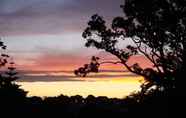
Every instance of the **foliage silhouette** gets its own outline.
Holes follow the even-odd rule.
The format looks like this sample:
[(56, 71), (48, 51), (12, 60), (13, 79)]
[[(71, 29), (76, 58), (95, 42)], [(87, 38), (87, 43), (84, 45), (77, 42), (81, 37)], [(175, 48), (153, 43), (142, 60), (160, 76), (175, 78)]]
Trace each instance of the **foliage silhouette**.
[[(82, 35), (86, 42), (85, 47), (95, 47), (99, 49), (103, 50), (117, 57), (124, 66), (131, 72), (140, 75), (144, 77), (146, 81), (142, 86), (142, 91), (146, 91), (153, 86), (157, 86), (155, 88), (163, 90), (177, 88), (181, 91), (184, 88), (183, 83), (183, 78), (179, 75), (184, 75), (184, 69), (185, 71), (184, 62), (186, 53), (185, 48), (186, 44), (185, 40), (186, 36), (186, 8), (185, 10), (186, 0), (180, 0), (179, 1), (173, 0), (145, 0), (141, 1), (135, 0), (126, 0), (124, 5), (121, 5), (126, 17), (115, 17), (112, 22), (111, 28), (107, 27), (105, 21), (102, 17), (97, 14), (93, 15)], [(146, 58), (153, 64), (153, 68), (144, 68), (140, 66), (140, 62), (130, 65), (127, 63), (130, 57), (135, 55), (142, 55)], [(130, 40), (131, 44), (121, 48), (117, 48), (121, 41), (125, 41)]]
[[(0, 40), (0, 59), (0, 70), (1, 68), (0, 75), (0, 103), (1, 107), (0, 109), (3, 114), (3, 112), (6, 113), (7, 111), (14, 112), (21, 110), (21, 106), (22, 106), (26, 98), (26, 92), (18, 87), (21, 87), (14, 82), (14, 81), (18, 79), (16, 69), (14, 66), (14, 62), (13, 61), (9, 61), (10, 59), (9, 55), (8, 55), (5, 53), (6, 47), (2, 41)], [(9, 66), (8, 67), (8, 68), (5, 67)], [(9, 107), (10, 106), (12, 107)]]
[(74, 71), (74, 73), (76, 76), (85, 77), (88, 73), (93, 72), (98, 72), (98, 69), (100, 65), (99, 61), (98, 63), (99, 58), (94, 56), (92, 56), (91, 61), (89, 64), (85, 64), (84, 67), (81, 67)]
[[(102, 117), (112, 118), (119, 117), (124, 117), (128, 118), (135, 117), (139, 117), (148, 118), (149, 116), (153, 118), (158, 117), (168, 117), (168, 113), (167, 109), (168, 105), (168, 102), (166, 98), (168, 97), (166, 92), (158, 91), (152, 91), (148, 94), (143, 97), (144, 98), (138, 97), (142, 94), (137, 93), (122, 99), (113, 98), (109, 98), (102, 96), (96, 97), (92, 95), (90, 95), (85, 98), (82, 98), (84, 97), (78, 95), (69, 97), (69, 96), (62, 95), (54, 97), (47, 97), (43, 98), (37, 97), (28, 97), (24, 107), (24, 113), (27, 113), (27, 115), (36, 116), (41, 115), (45, 115), (53, 117), (57, 117), (61, 116), (71, 118), (84, 118), (91, 117), (89, 118)], [(154, 114), (154, 111), (156, 111), (156, 114)], [(153, 114), (153, 116), (150, 115)]]

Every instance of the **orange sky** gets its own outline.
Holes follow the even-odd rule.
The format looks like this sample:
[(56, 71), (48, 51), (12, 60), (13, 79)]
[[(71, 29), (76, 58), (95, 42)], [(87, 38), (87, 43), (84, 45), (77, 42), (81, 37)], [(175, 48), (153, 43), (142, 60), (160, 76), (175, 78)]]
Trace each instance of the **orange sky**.
[[(67, 70), (68, 71), (72, 71), (84, 65), (84, 64), (88, 64), (90, 61), (91, 56), (69, 55), (43, 55), (38, 57), (31, 63), (26, 62), (24, 63), (25, 60), (19, 59), (16, 60), (17, 68), (21, 70), (38, 70), (52, 71), (54, 70), (59, 71), (63, 71)], [(138, 56), (131, 57), (131, 58), (128, 62), (128, 64), (133, 64), (137, 62), (138, 63), (144, 68), (148, 67), (152, 67), (152, 65), (147, 59), (142, 56), (138, 55)], [(100, 66), (100, 70), (125, 70), (125, 67), (121, 64), (104, 64)], [(98, 54), (98, 55), (100, 58), (100, 62), (109, 61), (118, 61), (118, 59), (111, 55), (107, 53), (100, 53), (103, 55)]]

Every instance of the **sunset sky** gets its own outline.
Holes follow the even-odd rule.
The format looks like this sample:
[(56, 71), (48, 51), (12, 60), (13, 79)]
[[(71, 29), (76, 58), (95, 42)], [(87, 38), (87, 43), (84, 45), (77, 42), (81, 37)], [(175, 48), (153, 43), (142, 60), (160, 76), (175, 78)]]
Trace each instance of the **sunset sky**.
[[(118, 59), (102, 50), (98, 50), (94, 48), (86, 48), (84, 45), (85, 41), (82, 37), (82, 33), (86, 26), (92, 15), (97, 13), (106, 19), (108, 27), (110, 25), (113, 18), (117, 16), (125, 16), (120, 6), (125, 1), (121, 0), (0, 0), (0, 35), (2, 39), (8, 47), (7, 52), (15, 61), (17, 69), (25, 73), (20, 73), (21, 79), (18, 80), (25, 90), (29, 91), (29, 95), (51, 96), (63, 93), (69, 95), (79, 94), (85, 96), (89, 94), (98, 95), (104, 95), (112, 97), (123, 97), (123, 93), (127, 95), (135, 90), (139, 89), (139, 80), (142, 80), (142, 77), (137, 76), (126, 71), (126, 69), (121, 65), (116, 65), (106, 64), (100, 67), (103, 70), (107, 70), (107, 72), (102, 72), (98, 74), (94, 74), (90, 75), (85, 79), (75, 77), (72, 71), (87, 63), (89, 63), (91, 56), (95, 55), (100, 57), (101, 61), (110, 60), (115, 61)], [(150, 65), (150, 63), (145, 62), (143, 57), (139, 55), (131, 58), (130, 62), (135, 63), (137, 59), (144, 67)], [(119, 45), (122, 49), (126, 46), (126, 42)], [(48, 81), (52, 82), (49, 85)], [(71, 83), (75, 80), (74, 84)], [(35, 82), (33, 84), (29, 82)], [(44, 82), (46, 83), (39, 83)]]
[[(8, 47), (8, 52), (14, 59), (17, 65), (20, 70), (72, 70), (76, 68), (85, 63), (87, 63), (92, 55), (97, 55), (105, 57), (101, 59), (111, 59), (115, 58), (95, 49), (85, 48), (84, 45), (85, 41), (81, 36), (82, 32), (86, 27), (88, 21), (93, 14), (97, 13), (101, 15), (110, 23), (113, 17), (118, 16), (123, 16), (122, 10), (119, 6), (123, 4), (123, 0), (104, 0), (26, 0), (0, 0), (0, 35)], [(114, 67), (117, 68), (122, 68), (120, 67)]]

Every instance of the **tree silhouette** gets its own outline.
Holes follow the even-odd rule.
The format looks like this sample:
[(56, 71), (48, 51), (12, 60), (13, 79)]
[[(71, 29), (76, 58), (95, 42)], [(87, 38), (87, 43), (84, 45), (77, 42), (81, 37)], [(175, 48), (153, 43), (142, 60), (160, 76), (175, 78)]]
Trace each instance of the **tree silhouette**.
[[(9, 55), (5, 54), (6, 47), (7, 46), (3, 44), (5, 43), (1, 41), (1, 37), (0, 40), (0, 69), (4, 67), (6, 67), (4, 66), (8, 63), (7, 59), (8, 61)], [(6, 83), (7, 83), (4, 77), (3, 78), (3, 74), (1, 70), (0, 77), (0, 88)]]
[[(92, 16), (90, 21), (88, 23), (88, 27), (84, 31), (82, 35), (85, 40), (87, 41), (85, 45), (87, 47), (95, 47), (110, 53), (118, 58), (123, 65), (131, 72), (140, 75), (144, 77), (146, 81), (142, 86), (145, 91), (152, 86), (155, 85), (159, 88), (164, 87), (164, 89), (173, 88), (182, 88), (182, 82), (183, 78), (179, 76), (184, 73), (184, 63), (186, 53), (185, 49), (186, 43), (186, 10), (185, 8), (186, 4), (186, 0), (145, 0), (141, 1), (135, 0), (126, 0), (124, 5), (120, 5), (125, 14), (125, 17), (115, 17), (112, 22), (111, 28), (106, 26), (105, 20), (100, 16), (96, 14)], [(130, 65), (127, 63), (130, 57), (135, 55), (142, 55), (146, 58), (153, 64), (153, 68), (146, 68), (140, 67), (140, 62)], [(131, 42), (120, 48), (118, 46), (122, 41)]]
[(1, 78), (2, 82), (1, 81), (2, 85), (1, 86), (9, 87), (13, 85), (14, 83), (15, 85), (14, 81), (18, 79), (17, 73), (18, 74), (16, 71), (16, 69), (13, 61), (12, 61), (8, 63), (7, 71), (6, 69), (5, 72), (2, 76), (2, 80)]
[[(0, 70), (1, 68), (0, 75), (0, 102), (1, 106), (6, 106), (4, 107), (11, 105), (13, 106), (15, 105), (19, 106), (23, 101), (26, 97), (26, 92), (18, 87), (21, 87), (14, 82), (14, 81), (18, 79), (16, 69), (14, 66), (14, 62), (12, 61), (10, 61), (10, 59), (9, 55), (6, 54), (6, 47), (2, 41), (0, 39), (0, 46), (1, 50), (0, 54)], [(5, 108), (3, 109), (6, 110)], [(9, 109), (11, 109), (10, 107)]]

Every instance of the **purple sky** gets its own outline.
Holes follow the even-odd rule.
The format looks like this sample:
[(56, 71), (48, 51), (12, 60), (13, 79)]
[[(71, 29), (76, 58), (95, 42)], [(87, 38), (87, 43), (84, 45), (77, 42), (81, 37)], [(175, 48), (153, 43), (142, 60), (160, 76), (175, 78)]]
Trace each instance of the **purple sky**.
[(1, 35), (5, 36), (14, 35), (20, 35), (53, 34), (59, 34), (69, 32), (69, 33), (76, 32), (81, 32), (85, 27), (88, 20), (90, 16), (96, 13), (98, 13), (108, 19), (112, 18), (114, 16), (122, 15), (122, 11), (119, 7), (123, 2), (123, 0), (1, 0), (0, 3), (0, 30)]
[[(92, 55), (100, 52), (94, 49), (88, 49), (84, 47), (84, 41), (81, 36), (82, 33), (85, 28), (88, 21), (93, 14), (97, 13), (102, 16), (108, 21), (111, 22), (111, 19), (116, 16), (123, 16), (122, 10), (119, 6), (123, 4), (124, 0), (0, 0), (0, 35), (8, 46), (9, 53), (13, 56), (17, 63), (21, 67), (34, 67), (49, 65), (55, 65), (66, 64), (70, 63), (68, 58), (76, 58), (76, 60), (88, 59)], [(41, 65), (41, 58), (46, 63), (42, 62), (45, 65)], [(45, 60), (47, 57), (47, 61)], [(76, 62), (79, 63), (79, 61)]]

